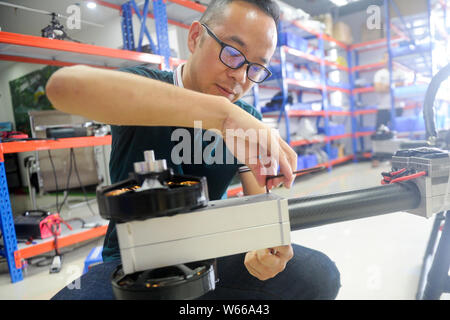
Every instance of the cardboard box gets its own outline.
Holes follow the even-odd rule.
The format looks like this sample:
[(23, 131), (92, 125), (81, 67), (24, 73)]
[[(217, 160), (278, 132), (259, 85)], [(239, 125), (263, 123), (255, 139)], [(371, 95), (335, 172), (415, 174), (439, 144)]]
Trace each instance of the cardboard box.
[(342, 22), (336, 22), (333, 26), (333, 30), (332, 37), (338, 41), (342, 42), (343, 43), (349, 45), (353, 43), (353, 38), (352, 33), (350, 27), (346, 24)]

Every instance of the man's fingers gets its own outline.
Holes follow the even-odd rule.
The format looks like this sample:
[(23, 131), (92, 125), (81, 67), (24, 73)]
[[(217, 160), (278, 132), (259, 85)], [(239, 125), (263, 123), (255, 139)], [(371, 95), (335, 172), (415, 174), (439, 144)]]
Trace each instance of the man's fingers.
[(290, 188), (291, 187), (295, 177), (291, 166), (283, 152), (280, 156), (280, 171), (284, 176), (283, 178), (283, 182), (286, 188)]
[(272, 248), (276, 253), (275, 253), (276, 255), (285, 259), (290, 260), (293, 256), (294, 255), (292, 246), (290, 245), (283, 245), (285, 246), (280, 246)]
[(246, 254), (244, 263), (246, 267), (250, 274), (263, 281), (272, 278), (284, 269), (271, 267), (265, 265), (261, 263), (257, 256), (259, 250), (255, 251), (251, 251)]
[(270, 270), (274, 271), (278, 273), (284, 270), (285, 265), (285, 261), (275, 254), (271, 253), (271, 249), (262, 249), (256, 251), (256, 256), (257, 260), (262, 266), (266, 267)]

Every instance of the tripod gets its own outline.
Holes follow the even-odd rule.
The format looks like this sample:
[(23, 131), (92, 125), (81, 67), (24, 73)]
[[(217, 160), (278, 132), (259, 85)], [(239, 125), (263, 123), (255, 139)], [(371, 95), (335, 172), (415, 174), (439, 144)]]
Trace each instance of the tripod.
[[(423, 261), (423, 265), (417, 294), (416, 295), (416, 299), (421, 300), (438, 300), (443, 293), (450, 292), (450, 278), (448, 274), (450, 266), (450, 211), (442, 212), (436, 215), (435, 219), (426, 250)], [(441, 227), (443, 221), (443, 226)]]

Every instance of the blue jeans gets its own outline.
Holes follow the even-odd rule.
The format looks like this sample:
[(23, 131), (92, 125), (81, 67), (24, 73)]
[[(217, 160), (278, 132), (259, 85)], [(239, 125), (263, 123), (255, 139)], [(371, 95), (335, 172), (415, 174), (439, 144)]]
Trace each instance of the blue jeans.
[[(265, 281), (261, 281), (249, 274), (244, 265), (245, 254), (241, 254), (224, 257), (217, 259), (217, 269), (219, 281), (216, 285), (216, 289), (202, 296), (199, 300), (310, 300), (319, 299), (324, 300), (335, 299), (340, 288), (340, 274), (333, 261), (321, 252), (293, 244), (294, 256), (287, 264), (285, 270), (273, 278)], [(51, 300), (107, 300), (114, 299), (111, 283), (111, 274), (121, 261), (117, 260), (94, 266), (84, 275), (79, 280), (79, 286), (72, 285), (64, 288), (54, 296)]]

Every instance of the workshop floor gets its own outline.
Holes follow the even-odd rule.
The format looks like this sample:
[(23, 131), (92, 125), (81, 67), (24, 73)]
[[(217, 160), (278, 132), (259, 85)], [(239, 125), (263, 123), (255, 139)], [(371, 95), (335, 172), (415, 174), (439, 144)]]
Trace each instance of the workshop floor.
[[(400, 212), (387, 215), (339, 223), (293, 232), (291, 236), (292, 242), (324, 252), (335, 262), (341, 274), (342, 286), (337, 298), (343, 300), (382, 300), (415, 299), (418, 285), (424, 252), (432, 226), (433, 220)], [(7, 270), (0, 274), (0, 299), (49, 299), (60, 289), (73, 281), (82, 274), (85, 258), (93, 247), (102, 245), (104, 239), (100, 238), (81, 246), (65, 254), (61, 273), (49, 274), (49, 267), (28, 266), (23, 281), (12, 284)], [(274, 192), (287, 197), (297, 197), (315, 194), (324, 194), (352, 190), (380, 185), (381, 172), (389, 169), (387, 162), (374, 170), (369, 161), (355, 164), (347, 164), (335, 168), (329, 173), (323, 172), (299, 178), (291, 190), (279, 189)], [(91, 216), (86, 207), (80, 215)], [(450, 300), (450, 294), (445, 294), (440, 298)]]

